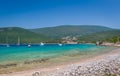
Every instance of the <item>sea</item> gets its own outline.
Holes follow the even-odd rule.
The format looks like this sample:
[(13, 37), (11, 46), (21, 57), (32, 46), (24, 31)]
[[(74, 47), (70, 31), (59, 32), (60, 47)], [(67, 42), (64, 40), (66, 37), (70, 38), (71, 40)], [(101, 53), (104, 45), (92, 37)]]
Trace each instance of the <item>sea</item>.
[(56, 44), (49, 44), (39, 45), (37, 44), (35, 45), (36, 44), (32, 45), (29, 47), (26, 45), (11, 45), (8, 47), (7, 47), (3, 45), (0, 46), (0, 64), (3, 64), (14, 63), (12, 62), (17, 63), (22, 63), (26, 61), (29, 61), (43, 59), (48, 59), (46, 58), (51, 59), (58, 58), (57, 62), (58, 60), (59, 62), (59, 58), (64, 57), (70, 58), (78, 56), (77, 57), (83, 58), (81, 57), (86, 57), (90, 55), (90, 56), (95, 55), (96, 55), (108, 52), (113, 49), (114, 49), (114, 47), (104, 46), (97, 46), (94, 44), (64, 44), (60, 45)]

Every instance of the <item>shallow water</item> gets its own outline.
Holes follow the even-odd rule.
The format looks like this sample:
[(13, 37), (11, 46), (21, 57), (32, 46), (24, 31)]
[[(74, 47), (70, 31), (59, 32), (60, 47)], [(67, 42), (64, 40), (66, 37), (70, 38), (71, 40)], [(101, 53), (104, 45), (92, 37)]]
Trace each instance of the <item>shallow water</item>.
[(36, 68), (42, 68), (58, 66), (64, 64), (68, 63), (70, 64), (79, 61), (83, 59), (84, 61), (84, 58), (88, 58), (93, 57), (97, 55), (103, 54), (111, 51), (117, 47), (100, 46), (97, 46), (93, 44), (64, 44), (61, 46), (60, 46), (57, 44), (45, 44), (44, 46), (38, 45), (31, 45), (30, 49), (29, 47), (28, 49), (27, 45), (19, 45), (21, 46), (14, 45), (10, 45), (10, 47), (7, 47), (3, 45), (0, 45), (0, 74), (11, 73), (13, 72), (26, 70)]
[(10, 47), (2, 46), (0, 46), (0, 64), (7, 63), (15, 62), (19, 62), (19, 63), (21, 62), (33, 60), (48, 58), (51, 59), (49, 58), (53, 58), (65, 56), (71, 57), (76, 55), (80, 55), (82, 58), (82, 56), (91, 54), (92, 56), (92, 53), (97, 53), (104, 52), (109, 49), (112, 49), (112, 47), (98, 46), (97, 46), (93, 44), (64, 44), (61, 46), (60, 46), (57, 44), (45, 44), (44, 46), (36, 45), (31, 45), (31, 47), (29, 48), (25, 45), (19, 46), (15, 46), (11, 45)]

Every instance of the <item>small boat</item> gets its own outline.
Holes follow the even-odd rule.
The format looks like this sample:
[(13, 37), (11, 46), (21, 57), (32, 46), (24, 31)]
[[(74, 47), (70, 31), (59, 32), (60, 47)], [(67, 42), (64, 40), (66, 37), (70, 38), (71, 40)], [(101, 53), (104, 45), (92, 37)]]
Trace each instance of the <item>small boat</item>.
[(60, 46), (62, 46), (62, 44), (57, 44)]
[(18, 41), (17, 44), (19, 47), (20, 43), (20, 37), (18, 37)]
[(28, 45), (29, 49), (31, 46), (29, 43)]
[(8, 43), (8, 37), (6, 37), (6, 47), (10, 47), (10, 45)]
[(9, 43), (8, 45), (7, 43), (6, 47), (10, 47)]
[(43, 46), (45, 44), (41, 42), (40, 45)]

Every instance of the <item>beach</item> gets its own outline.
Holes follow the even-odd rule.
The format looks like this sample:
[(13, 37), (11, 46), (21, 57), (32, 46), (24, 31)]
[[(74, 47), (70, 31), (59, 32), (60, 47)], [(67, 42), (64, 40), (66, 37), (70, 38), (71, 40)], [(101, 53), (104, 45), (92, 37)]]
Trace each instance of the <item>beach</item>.
[(56, 66), (51, 66), (44, 68), (40, 68), (29, 70), (19, 72), (15, 72), (8, 74), (1, 74), (0, 76), (104, 76), (106, 74), (115, 74), (115, 76), (120, 76), (120, 48), (116, 49), (111, 51), (111, 52), (100, 55), (93, 57), (82, 60), (75, 62), (71, 63), (67, 63)]

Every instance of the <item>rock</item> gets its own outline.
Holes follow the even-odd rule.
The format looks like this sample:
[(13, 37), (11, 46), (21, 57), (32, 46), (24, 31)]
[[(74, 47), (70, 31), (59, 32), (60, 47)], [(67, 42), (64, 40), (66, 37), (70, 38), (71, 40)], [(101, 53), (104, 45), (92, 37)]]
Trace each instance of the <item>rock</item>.
[(14, 67), (18, 65), (15, 63), (9, 63), (11, 64), (0, 65), (0, 69), (3, 68)]

